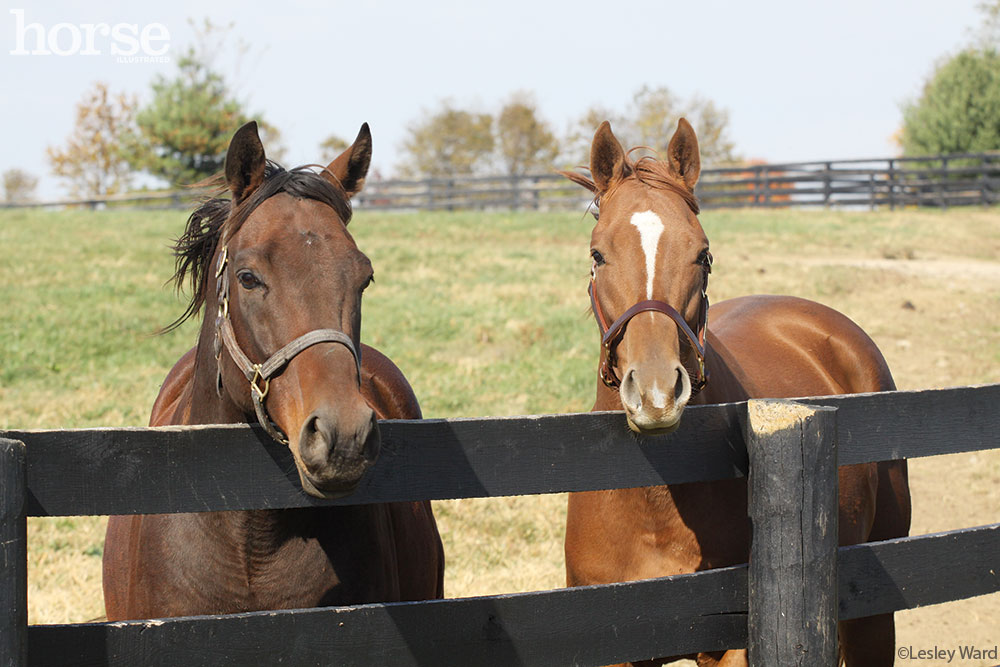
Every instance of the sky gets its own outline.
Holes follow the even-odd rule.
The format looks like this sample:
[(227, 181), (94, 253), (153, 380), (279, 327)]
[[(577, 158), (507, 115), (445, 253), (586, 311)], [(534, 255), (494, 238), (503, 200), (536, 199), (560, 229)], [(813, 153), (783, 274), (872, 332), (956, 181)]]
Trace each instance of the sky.
[[(901, 125), (901, 105), (917, 96), (936, 63), (969, 43), (980, 18), (976, 0), (841, 0), (824, 3), (800, 0), (648, 2), (641, 0), (550, 2), (543, 0), (390, 2), (381, 0), (251, 2), (90, 2), (5, 0), (0, 10), (0, 172), (19, 167), (39, 177), (39, 197), (64, 196), (67, 187), (51, 174), (44, 149), (62, 145), (73, 130), (74, 106), (95, 81), (106, 81), (114, 92), (135, 93), (148, 102), (151, 82), (159, 75), (173, 77), (179, 56), (194, 39), (189, 19), (233, 26), (228, 43), (245, 42), (250, 48), (239, 58), (232, 47), (219, 54), (218, 68), (234, 83), (237, 96), (281, 131), (288, 165), (316, 162), (321, 140), (333, 134), (352, 140), (363, 122), (370, 123), (374, 146), (373, 167), (391, 177), (408, 126), (447, 99), (459, 107), (495, 113), (514, 91), (532, 91), (540, 113), (560, 135), (592, 105), (623, 111), (640, 86), (666, 87), (685, 100), (696, 95), (711, 99), (730, 113), (730, 135), (740, 156), (776, 162), (885, 157), (899, 152), (891, 138)], [(134, 49), (139, 59), (114, 54)]]

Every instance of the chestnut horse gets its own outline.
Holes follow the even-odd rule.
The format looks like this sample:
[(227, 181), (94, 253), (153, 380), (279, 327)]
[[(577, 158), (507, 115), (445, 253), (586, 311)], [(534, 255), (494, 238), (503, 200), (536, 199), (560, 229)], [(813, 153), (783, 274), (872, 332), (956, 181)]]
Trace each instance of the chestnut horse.
[[(592, 233), (591, 303), (602, 335), (601, 363), (594, 410), (623, 410), (629, 428), (640, 435), (668, 433), (676, 429), (686, 405), (741, 401), (754, 397), (790, 397), (893, 390), (894, 383), (883, 357), (870, 338), (848, 318), (820, 304), (792, 297), (750, 296), (728, 300), (708, 308), (706, 292), (712, 261), (708, 240), (699, 222), (694, 188), (700, 173), (699, 147), (692, 127), (681, 118), (665, 162), (648, 156), (635, 160), (625, 152), (606, 121), (596, 132), (591, 149), (591, 178), (570, 171), (563, 174), (594, 192), (600, 215)], [(747, 562), (752, 531), (747, 514), (747, 480), (733, 480), (569, 494), (565, 550), (568, 585), (574, 586), (661, 577)], [(846, 545), (905, 536), (909, 531), (910, 504), (905, 461), (840, 467), (839, 474), (839, 542)], [(890, 614), (839, 623), (840, 653), (850, 667), (893, 664), (895, 622)], [(746, 650), (697, 655), (699, 665), (746, 665)]]
[[(189, 275), (194, 294), (186, 312), (173, 326), (205, 308), (198, 344), (170, 370), (152, 410), (150, 425), (260, 422), (268, 433), (291, 448), (304, 492), (320, 498), (349, 494), (376, 458), (380, 447), (377, 418), (421, 418), (420, 408), (406, 379), (392, 362), (372, 348), (359, 345), (362, 293), (373, 277), (372, 266), (346, 229), (351, 216), (350, 196), (360, 191), (370, 163), (371, 137), (366, 123), (352, 146), (318, 174), (305, 167), (287, 171), (266, 160), (255, 122), (235, 132), (225, 160), (225, 181), (232, 199), (211, 199), (194, 212), (176, 246), (178, 285)], [(438, 598), (443, 596), (443, 549), (429, 502), (334, 507), (110, 517), (105, 546), (103, 580), (107, 618), (113, 620)]]

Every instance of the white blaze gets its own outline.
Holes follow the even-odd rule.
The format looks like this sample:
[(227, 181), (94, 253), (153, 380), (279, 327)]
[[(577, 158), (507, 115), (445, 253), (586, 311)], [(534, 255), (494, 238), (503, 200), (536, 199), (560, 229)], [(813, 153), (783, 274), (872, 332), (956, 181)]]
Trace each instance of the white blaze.
[(629, 221), (639, 230), (641, 244), (646, 260), (647, 290), (647, 299), (652, 299), (657, 250), (664, 227), (663, 223), (659, 216), (651, 210), (641, 212), (635, 212)]

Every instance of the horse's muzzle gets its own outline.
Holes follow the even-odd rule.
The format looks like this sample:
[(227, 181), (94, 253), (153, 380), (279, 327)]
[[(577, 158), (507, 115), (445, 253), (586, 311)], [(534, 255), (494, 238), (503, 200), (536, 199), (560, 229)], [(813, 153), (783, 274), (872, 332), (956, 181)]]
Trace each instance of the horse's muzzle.
[(352, 420), (336, 419), (324, 411), (316, 410), (303, 424), (298, 442), (299, 473), (304, 490), (311, 495), (323, 498), (343, 497), (354, 490), (367, 470), (377, 459), (380, 448), (380, 436), (376, 416), (367, 406), (363, 414)]

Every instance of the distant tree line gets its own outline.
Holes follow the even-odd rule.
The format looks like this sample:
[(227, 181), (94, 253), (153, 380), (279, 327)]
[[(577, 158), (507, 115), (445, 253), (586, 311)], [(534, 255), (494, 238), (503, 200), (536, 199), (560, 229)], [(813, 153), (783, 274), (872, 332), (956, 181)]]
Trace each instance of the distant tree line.
[[(280, 160), (283, 153), (279, 131), (233, 92), (238, 86), (221, 73), (217, 63), (219, 52), (246, 54), (246, 43), (228, 44), (231, 26), (221, 27), (206, 21), (195, 29), (195, 41), (178, 60), (174, 77), (159, 76), (152, 84), (150, 101), (140, 105), (136, 96), (112, 92), (106, 83), (96, 82), (78, 103), (73, 131), (61, 146), (48, 147), (47, 154), (53, 173), (65, 181), (75, 195), (115, 194), (131, 189), (136, 174), (147, 173), (174, 187), (196, 183), (220, 171), (232, 132), (252, 117), (258, 121), (270, 156)], [(621, 107), (593, 105), (559, 132), (540, 112), (534, 96), (528, 91), (514, 92), (493, 111), (463, 108), (449, 99), (421, 113), (407, 125), (396, 173), (401, 176), (415, 178), (502, 173), (516, 175), (537, 170), (586, 165), (593, 132), (606, 119), (626, 146), (643, 146), (662, 155), (677, 119), (684, 115), (696, 127), (704, 166), (719, 166), (739, 162), (730, 132), (728, 111), (705, 97), (680, 98), (668, 88), (643, 86)], [(1000, 150), (1000, 0), (981, 3), (982, 22), (967, 48), (940, 62), (925, 83), (919, 97), (903, 105), (899, 142), (905, 156)], [(32, 199), (38, 178), (20, 169), (10, 169), (1, 176), (6, 201)], [(333, 134), (318, 145), (323, 158), (329, 160), (346, 148), (349, 142)]]

